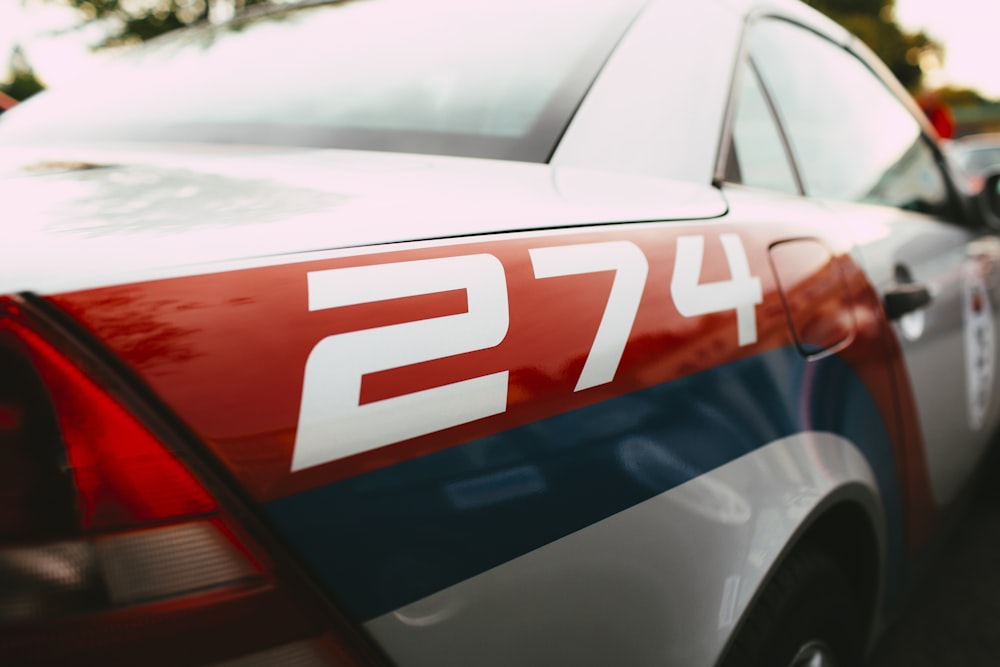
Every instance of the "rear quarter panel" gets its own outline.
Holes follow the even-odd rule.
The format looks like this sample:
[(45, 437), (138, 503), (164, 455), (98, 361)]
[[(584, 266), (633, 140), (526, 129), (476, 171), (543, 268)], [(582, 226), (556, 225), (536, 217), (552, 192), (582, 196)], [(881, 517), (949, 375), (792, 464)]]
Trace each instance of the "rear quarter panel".
[[(623, 224), (301, 254), (265, 266), (51, 295), (48, 299), (95, 334), (194, 431), (257, 504), (261, 513), (349, 616), (365, 626), (399, 664), (709, 664), (715, 659), (772, 566), (817, 513), (834, 502), (857, 502), (870, 517), (889, 560), (902, 558), (907, 464), (879, 304), (839, 232), (807, 215), (794, 224), (763, 207), (715, 221)], [(430, 346), (430, 330), (454, 350), (448, 327), (479, 308), (506, 309), (506, 324), (496, 342), (480, 339), (466, 350), (393, 366), (398, 350), (374, 350), (383, 367), (368, 373), (344, 356), (320, 365), (319, 404), (347, 390), (347, 411), (362, 414), (360, 432), (385, 430), (382, 419), (406, 425), (421, 421), (412, 414), (364, 411), (364, 406), (415, 406), (413, 397), (430, 395), (429, 409), (450, 425), (385, 442), (347, 445), (338, 420), (328, 421), (326, 453), (299, 464), (310, 360), (317, 349), (356, 334), (373, 343), (394, 326), (428, 322), (440, 328), (413, 328), (416, 338), (388, 337), (404, 348)], [(476, 297), (473, 275), (445, 287), (355, 286), (347, 291), (370, 294), (325, 305), (315, 303), (309, 276), (389, 276), (385, 273), (335, 273), (354, 268), (486, 256), (473, 265), (498, 267), (503, 291)], [(749, 307), (695, 313), (678, 305), (677, 266), (680, 237), (701, 239), (704, 254), (695, 274), (699, 285), (748, 283), (722, 240), (736, 236), (759, 292)], [(849, 344), (817, 354), (803, 354), (790, 331), (786, 301), (821, 301), (831, 294), (849, 307)], [(831, 251), (829, 266), (840, 282), (817, 291), (811, 275), (780, 292), (768, 252), (774, 242), (815, 238)], [(627, 248), (619, 264), (541, 278), (536, 250), (590, 245), (592, 257)], [(479, 400), (461, 395), (435, 404), (432, 391), (487, 377), (503, 379), (500, 407), (465, 414), (454, 406)], [(636, 299), (634, 317), (613, 290), (626, 272)], [(590, 357), (613, 374), (581, 388)], [(623, 348), (594, 345), (610, 321)]]

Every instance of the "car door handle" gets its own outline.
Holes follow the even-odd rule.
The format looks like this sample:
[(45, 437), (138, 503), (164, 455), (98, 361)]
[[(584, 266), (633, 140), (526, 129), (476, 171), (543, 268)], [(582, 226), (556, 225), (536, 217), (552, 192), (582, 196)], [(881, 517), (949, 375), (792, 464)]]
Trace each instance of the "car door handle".
[(897, 320), (905, 315), (928, 305), (931, 300), (931, 293), (925, 285), (917, 283), (905, 283), (895, 285), (887, 290), (884, 295), (884, 304), (887, 317), (892, 321)]

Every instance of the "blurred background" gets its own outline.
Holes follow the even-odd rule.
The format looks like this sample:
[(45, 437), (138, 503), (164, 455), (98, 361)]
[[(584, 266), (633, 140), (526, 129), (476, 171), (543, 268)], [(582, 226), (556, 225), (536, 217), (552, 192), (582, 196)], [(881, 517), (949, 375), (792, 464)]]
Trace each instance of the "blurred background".
[[(995, 50), (997, 28), (1000, 24), (1000, 2), (973, 0), (805, 0), (809, 4), (832, 17), (866, 42), (889, 66), (898, 79), (930, 110), (944, 106), (948, 115), (938, 130), (947, 138), (1000, 130), (1000, 71)], [(38, 91), (78, 77), (98, 60), (121, 48), (199, 21), (222, 22), (250, 5), (282, 3), (289, 0), (0, 0), (0, 93), (10, 100), (23, 100)]]

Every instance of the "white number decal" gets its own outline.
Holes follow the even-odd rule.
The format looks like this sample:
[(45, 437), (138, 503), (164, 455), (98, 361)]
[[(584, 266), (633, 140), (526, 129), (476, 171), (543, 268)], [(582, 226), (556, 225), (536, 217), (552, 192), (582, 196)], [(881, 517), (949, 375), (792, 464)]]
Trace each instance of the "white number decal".
[(509, 322), (506, 281), (503, 266), (497, 258), (487, 253), (464, 256), (308, 272), (309, 311), (461, 289), (467, 290), (468, 312), (332, 335), (320, 341), (311, 352), (306, 363), (301, 407), (292, 463), (293, 472), (505, 411), (509, 376), (507, 370), (362, 405), (359, 399), (363, 375), (493, 347), (505, 338)]
[(598, 330), (575, 389), (579, 391), (610, 382), (613, 380), (630, 333), (644, 288), (648, 271), (648, 263), (641, 249), (630, 241), (609, 242), (533, 249), (529, 251), (536, 279), (615, 270), (615, 277)]
[[(509, 371), (505, 370), (361, 405), (361, 386), (364, 375), (495, 347), (506, 337), (509, 325), (508, 295), (504, 269), (499, 259), (489, 253), (308, 272), (308, 310), (314, 311), (463, 289), (467, 294), (468, 312), (330, 335), (314, 346), (306, 362), (298, 426), (292, 460), (293, 472), (504, 412), (507, 407)], [(648, 276), (648, 261), (640, 248), (629, 240), (529, 249), (535, 279), (613, 271), (615, 275), (598, 329), (575, 387), (578, 391), (613, 382), (632, 329)], [(685, 236), (677, 238), (675, 263), (670, 289), (677, 310), (686, 317), (736, 310), (740, 346), (757, 342), (755, 306), (763, 301), (761, 280), (753, 276), (739, 235), (720, 235), (731, 276), (728, 280), (700, 284), (704, 250), (704, 236)]]
[(751, 275), (746, 254), (739, 236), (735, 234), (721, 234), (721, 239), (729, 267), (731, 276), (730, 280), (699, 284), (703, 262), (704, 236), (685, 236), (677, 238), (675, 266), (671, 284), (671, 294), (678, 310), (685, 318), (736, 309), (737, 317), (739, 346), (756, 343), (757, 337), (755, 306), (763, 301), (760, 279)]

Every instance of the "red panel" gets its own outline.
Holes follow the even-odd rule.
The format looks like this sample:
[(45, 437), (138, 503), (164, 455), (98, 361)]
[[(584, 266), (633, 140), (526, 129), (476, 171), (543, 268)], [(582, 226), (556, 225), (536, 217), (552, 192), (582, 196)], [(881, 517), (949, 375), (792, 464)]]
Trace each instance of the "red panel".
[(81, 525), (85, 529), (104, 529), (130, 524), (202, 514), (217, 510), (217, 504), (185, 467), (162, 446), (157, 439), (119, 404), (37, 334), (15, 321), (5, 320), (0, 328), (12, 331), (27, 345), (35, 365), (51, 395), (77, 490)]
[(812, 239), (800, 239), (777, 244), (770, 249), (771, 262), (780, 287), (793, 332), (800, 350), (808, 356), (845, 346), (853, 335), (854, 325), (852, 314), (853, 309), (846, 286), (832, 255), (822, 243)]
[[(760, 225), (743, 228), (722, 224), (691, 226), (674, 223), (607, 227), (599, 232), (550, 235), (511, 235), (469, 244), (394, 246), (382, 253), (326, 259), (121, 286), (55, 296), (51, 300), (91, 329), (139, 373), (214, 450), (259, 501), (269, 500), (372, 470), (794, 342), (768, 259), (768, 248), (782, 238), (782, 230)], [(506, 338), (496, 347), (373, 374), (363, 379), (361, 402), (373, 401), (509, 369), (508, 406), (504, 413), (291, 474), (290, 468), (306, 360), (314, 345), (331, 334), (463, 312), (466, 307), (463, 291), (309, 312), (306, 273), (318, 270), (469, 254), (489, 253), (500, 259), (506, 274), (510, 323)], [(613, 272), (535, 279), (529, 248), (620, 240), (636, 243), (648, 259), (649, 273), (633, 329), (613, 382), (576, 393), (574, 387), (601, 320), (613, 278)], [(687, 318), (675, 308), (670, 289), (678, 235), (705, 236), (702, 284), (731, 278), (720, 238), (723, 233), (739, 233), (753, 274), (760, 279), (764, 301), (756, 307), (757, 343), (739, 346), (735, 310)], [(860, 271), (835, 245), (830, 247), (840, 266), (857, 336), (844, 354), (876, 396), (896, 444), (903, 447), (892, 384), (886, 371), (882, 321), (877, 299)]]

